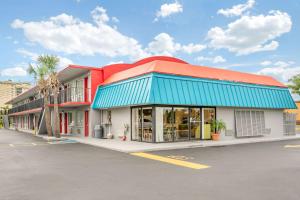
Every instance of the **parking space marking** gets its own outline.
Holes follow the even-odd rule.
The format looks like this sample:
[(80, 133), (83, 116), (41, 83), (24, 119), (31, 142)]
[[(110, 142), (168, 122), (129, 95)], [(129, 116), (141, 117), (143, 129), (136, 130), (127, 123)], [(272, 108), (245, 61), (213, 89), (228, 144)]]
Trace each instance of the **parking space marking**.
[(285, 145), (284, 148), (300, 148), (300, 145)]
[(190, 162), (176, 159), (165, 157), (157, 155), (147, 153), (139, 152), (137, 153), (132, 153), (130, 154), (136, 156), (149, 159), (154, 160), (171, 164), (183, 167), (185, 167), (193, 169), (203, 169), (210, 168), (210, 166), (197, 163)]
[(23, 143), (18, 143), (4, 144), (0, 144), (0, 147), (27, 147), (40, 146), (45, 145), (62, 144), (66, 144), (79, 143), (75, 140), (71, 140), (67, 139), (69, 140), (58, 141), (46, 142), (47, 141), (43, 142), (39, 142)]
[(179, 160), (192, 160), (195, 158), (193, 157), (184, 156), (178, 155), (170, 155), (166, 157)]

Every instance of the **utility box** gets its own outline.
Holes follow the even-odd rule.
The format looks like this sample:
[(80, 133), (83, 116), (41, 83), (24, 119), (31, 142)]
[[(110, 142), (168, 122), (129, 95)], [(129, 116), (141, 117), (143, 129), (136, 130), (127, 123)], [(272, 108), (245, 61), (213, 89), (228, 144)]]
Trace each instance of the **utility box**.
[(104, 134), (104, 131), (102, 126), (100, 125), (95, 125), (94, 130), (94, 137), (97, 138), (103, 138)]

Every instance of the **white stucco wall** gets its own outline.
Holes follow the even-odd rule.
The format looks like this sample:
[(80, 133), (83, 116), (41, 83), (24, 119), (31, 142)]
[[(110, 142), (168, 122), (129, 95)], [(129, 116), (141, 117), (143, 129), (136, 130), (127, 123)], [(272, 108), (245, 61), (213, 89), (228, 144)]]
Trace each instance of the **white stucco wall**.
[[(266, 134), (262, 137), (279, 137), (283, 136), (283, 110), (268, 110), (266, 109), (262, 111), (264, 111), (265, 121), (265, 128), (271, 130), (270, 134)], [(236, 139), (235, 136), (235, 125), (234, 112), (235, 108), (227, 108), (218, 107), (216, 111), (217, 115), (216, 114), (217, 119), (221, 119), (226, 123), (227, 129), (226, 134), (224, 130), (221, 134), (221, 140), (229, 140)], [(227, 134), (232, 133), (232, 135), (226, 135), (227, 132)], [(257, 110), (259, 109), (254, 109)]]
[[(128, 107), (124, 107), (126, 108), (119, 108), (111, 109), (111, 121), (112, 123), (111, 130), (112, 135), (113, 133), (114, 139), (120, 139), (119, 137), (123, 136), (124, 130), (124, 124), (128, 124), (130, 126), (130, 108)], [(127, 140), (130, 140), (130, 132), (131, 126), (130, 128), (129, 126), (129, 131), (127, 134)]]

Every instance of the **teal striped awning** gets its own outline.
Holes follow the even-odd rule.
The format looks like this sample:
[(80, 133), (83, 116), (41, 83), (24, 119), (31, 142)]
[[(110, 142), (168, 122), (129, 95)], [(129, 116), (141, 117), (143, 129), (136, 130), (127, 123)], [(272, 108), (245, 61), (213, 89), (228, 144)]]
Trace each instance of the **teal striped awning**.
[(204, 79), (180, 76), (152, 73), (103, 86), (99, 86), (92, 106), (95, 109), (100, 109), (118, 107), (155, 104), (166, 105), (210, 106), (225, 107), (265, 108), (274, 109), (294, 109), (296, 106), (288, 89), (289, 88), (284, 88), (267, 86), (216, 80)]

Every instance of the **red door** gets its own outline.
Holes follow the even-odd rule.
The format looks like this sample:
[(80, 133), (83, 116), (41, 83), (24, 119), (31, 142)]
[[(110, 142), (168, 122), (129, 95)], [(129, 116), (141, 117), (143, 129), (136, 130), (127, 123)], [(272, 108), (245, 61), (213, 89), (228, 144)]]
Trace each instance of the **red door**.
[(84, 80), (84, 101), (87, 102), (88, 102), (89, 98), (87, 97), (89, 97), (88, 90), (88, 77), (85, 77)]
[(64, 133), (67, 134), (68, 132), (68, 114), (66, 113), (64, 113)]
[(84, 122), (85, 126), (84, 125), (85, 136), (86, 138), (89, 134), (89, 111), (85, 111), (85, 118)]
[(62, 113), (59, 113), (59, 117), (60, 129), (60, 133), (62, 133)]

